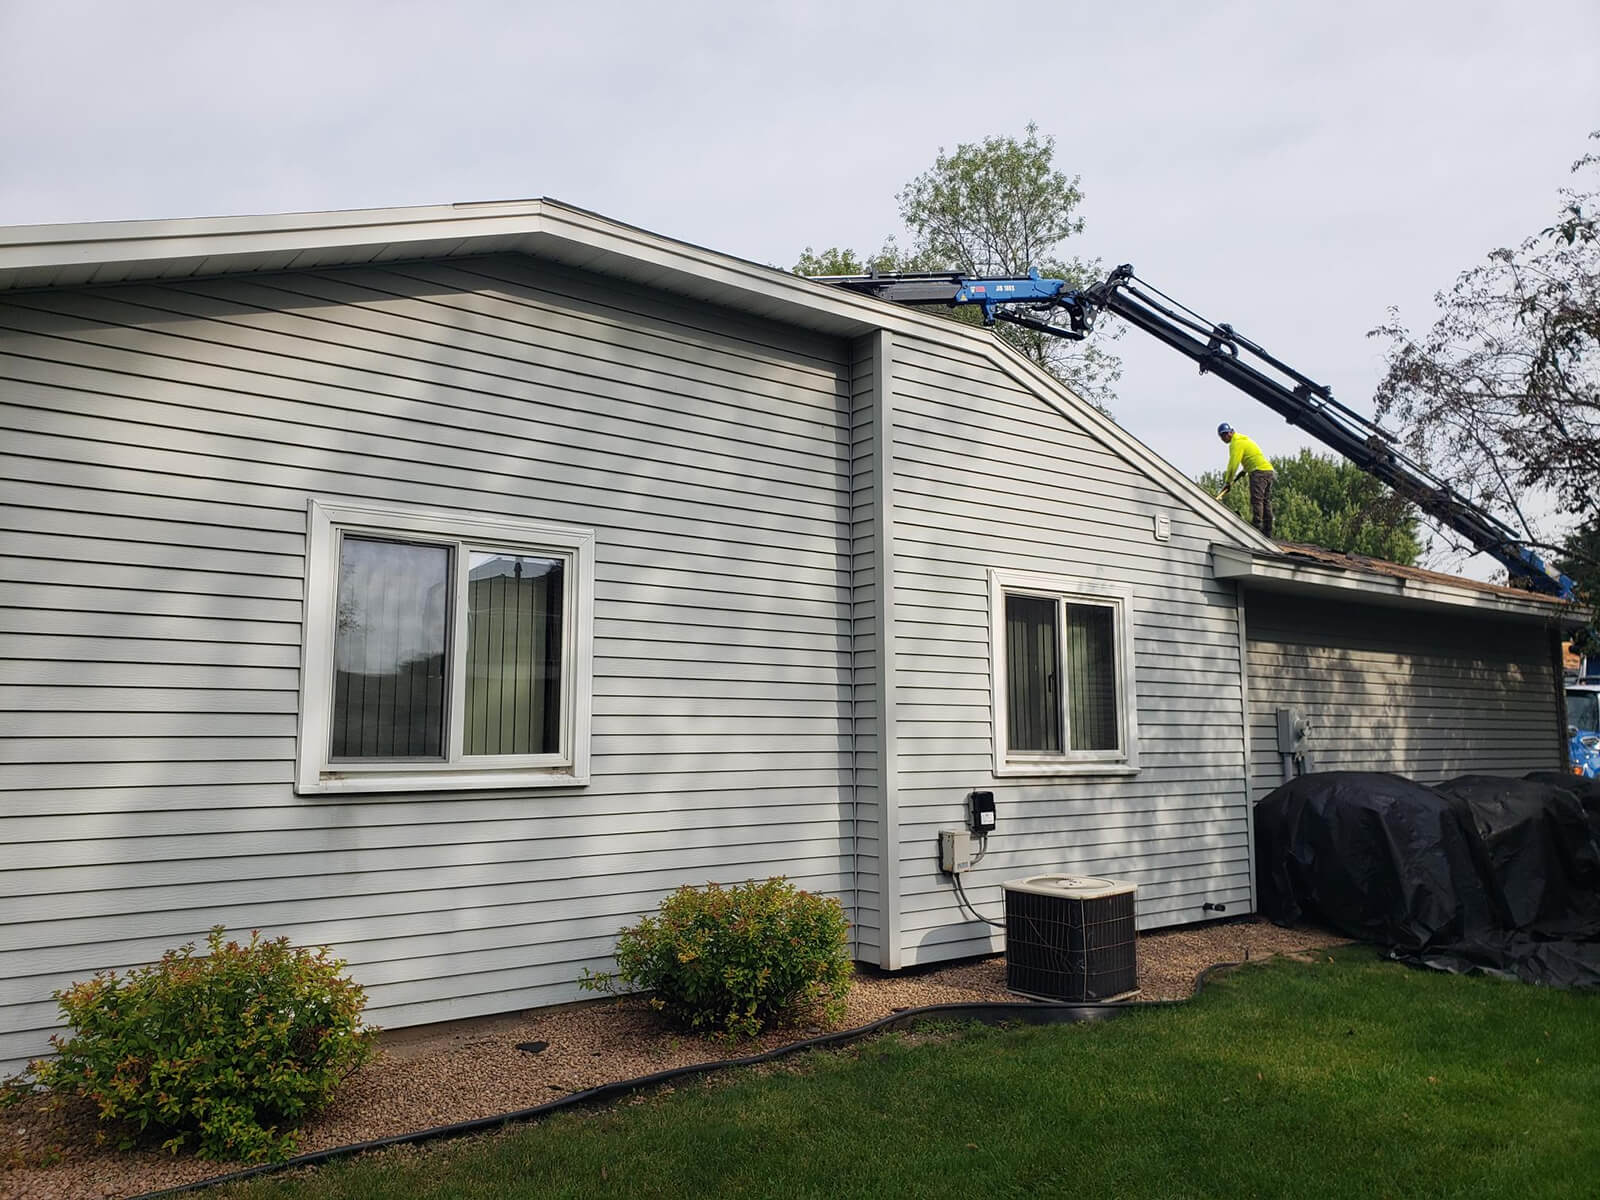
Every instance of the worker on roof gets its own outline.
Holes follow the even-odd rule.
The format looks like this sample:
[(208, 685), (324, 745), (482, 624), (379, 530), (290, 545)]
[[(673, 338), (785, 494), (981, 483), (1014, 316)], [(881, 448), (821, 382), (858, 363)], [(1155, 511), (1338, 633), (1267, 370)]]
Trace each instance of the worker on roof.
[(1273, 520), (1271, 494), (1275, 477), (1273, 466), (1260, 448), (1251, 438), (1234, 430), (1229, 423), (1219, 424), (1217, 431), (1219, 438), (1229, 446), (1229, 460), (1224, 476), (1224, 485), (1215, 497), (1219, 500), (1226, 496), (1238, 477), (1249, 472), (1252, 524), (1266, 536), (1272, 536)]

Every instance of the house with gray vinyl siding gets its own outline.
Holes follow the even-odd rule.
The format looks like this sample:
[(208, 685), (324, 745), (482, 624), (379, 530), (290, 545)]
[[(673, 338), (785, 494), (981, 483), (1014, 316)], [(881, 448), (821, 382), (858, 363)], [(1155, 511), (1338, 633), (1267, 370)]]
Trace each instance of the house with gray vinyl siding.
[(1000, 823), (966, 892), (992, 914), (1002, 880), (1048, 870), (1136, 881), (1142, 929), (1253, 911), (1251, 798), (1274, 785), (1273, 710), (1292, 703), (1312, 713), (1325, 762), (1432, 774), (1557, 766), (1562, 749), (1553, 637), (1571, 617), (1547, 600), (1297, 558), (1242, 524), (1132, 437), (984, 331), (871, 300), (543, 200), (498, 205), (0, 229), (0, 1071), (43, 1051), (57, 1019), (51, 991), (97, 970), (142, 964), (219, 924), (333, 946), (368, 992), (370, 1019), (391, 1028), (573, 1001), (579, 972), (608, 958), (617, 932), (678, 885), (782, 874), (845, 903), (860, 961), (890, 969), (998, 951), (999, 932), (963, 912), (937, 861), (937, 831), (959, 825), (971, 790), (995, 792)]

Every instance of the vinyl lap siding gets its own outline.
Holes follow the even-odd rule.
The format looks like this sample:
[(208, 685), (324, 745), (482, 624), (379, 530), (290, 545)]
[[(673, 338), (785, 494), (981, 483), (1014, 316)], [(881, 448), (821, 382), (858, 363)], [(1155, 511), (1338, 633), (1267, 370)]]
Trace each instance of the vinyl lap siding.
[[(994, 367), (932, 343), (896, 338), (894, 362), (895, 650), (904, 954), (910, 964), (998, 950), (999, 932), (964, 913), (937, 862), (937, 830), (963, 825), (965, 795), (976, 788), (995, 791), (999, 822), (980, 867), (965, 877), (966, 892), (985, 916), (999, 913), (1002, 881), (1032, 873), (1062, 871), (1136, 881), (1140, 925), (1147, 928), (1203, 919), (1205, 901), (1227, 904), (1230, 913), (1249, 909), (1250, 881), (1236, 594), (1212, 578), (1208, 552), (1217, 532), (1102, 442)], [(1132, 584), (1141, 770), (1135, 776), (1019, 779), (993, 777), (987, 572), (994, 567)], [(1171, 517), (1171, 541), (1153, 539), (1155, 514)]]
[[(578, 969), (608, 956), (616, 929), (677, 884), (787, 874), (804, 886), (849, 897), (852, 704), (851, 397), (845, 345), (512, 257), (16, 296), (0, 306), (0, 549), (7, 561), (0, 592), (0, 709), (7, 713), (0, 748), (0, 1073), (41, 1050), (56, 1016), (50, 990), (98, 970), (139, 964), (219, 923), (333, 944), (368, 990), (370, 1019), (393, 1027), (575, 999)], [(323, 799), (292, 794), (307, 497), (413, 504), (584, 526), (597, 531), (592, 785), (576, 789)]]
[(1536, 624), (1418, 613), (1251, 592), (1247, 594), (1253, 795), (1258, 798), (1283, 782), (1275, 725), (1278, 707), (1298, 707), (1312, 720), (1315, 767), (1322, 770), (1392, 771), (1429, 783), (1467, 773), (1519, 775), (1530, 770), (1560, 768), (1557, 697), (1548, 632)]
[(883, 882), (880, 869), (883, 853), (885, 808), (888, 803), (881, 769), (884, 735), (882, 719), (882, 501), (877, 466), (883, 373), (881, 361), (886, 334), (861, 339), (853, 347), (851, 370), (852, 454), (853, 711), (853, 812), (852, 829), (855, 884), (853, 903), (852, 949), (857, 960), (878, 962), (884, 942)]

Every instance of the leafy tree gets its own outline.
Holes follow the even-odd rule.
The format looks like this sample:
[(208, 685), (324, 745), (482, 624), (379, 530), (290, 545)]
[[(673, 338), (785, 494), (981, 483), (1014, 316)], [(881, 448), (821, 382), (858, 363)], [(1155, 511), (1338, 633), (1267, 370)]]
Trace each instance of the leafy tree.
[[(1083, 219), (1076, 214), (1083, 197), (1077, 175), (1070, 178), (1054, 166), (1055, 141), (1030, 123), (1022, 140), (995, 135), (948, 153), (941, 149), (932, 167), (909, 182), (896, 198), (912, 249), (903, 252), (892, 237), (871, 257), (837, 246), (817, 252), (808, 246), (793, 269), (798, 275), (857, 274), (871, 270), (954, 271), (975, 275), (1024, 275), (1034, 268), (1046, 277), (1067, 279), (1075, 286), (1086, 286), (1102, 276), (1100, 261), (1062, 257), (1062, 244), (1083, 231)], [(1016, 326), (999, 325), (998, 334), (1103, 412), (1121, 372), (1120, 360), (1103, 345), (1121, 331), (1106, 326), (1092, 341), (1073, 342)], [(976, 307), (950, 310), (951, 318), (976, 323), (982, 320)]]
[(1600, 156), (1591, 154), (1574, 163), (1573, 172), (1587, 182), (1561, 192), (1562, 208), (1556, 222), (1513, 248), (1492, 250), (1485, 262), (1461, 274), (1452, 289), (1435, 297), (1442, 314), (1426, 337), (1414, 338), (1391, 309), (1389, 321), (1368, 335), (1389, 338), (1387, 372), (1376, 394), (1378, 416), (1397, 418), (1412, 452), (1459, 489), (1493, 510), (1511, 514), (1534, 544), (1539, 545), (1526, 497), (1539, 492), (1570, 514), (1591, 515), (1600, 496), (1600, 194), (1592, 181)]
[[(1600, 606), (1600, 516), (1592, 516), (1568, 535), (1562, 554), (1556, 559), (1556, 566), (1574, 581), (1580, 595), (1592, 606)], [(1600, 655), (1600, 626), (1592, 626), (1573, 638), (1574, 649), (1583, 654)]]
[[(1415, 564), (1422, 551), (1416, 508), (1359, 468), (1333, 455), (1320, 455), (1303, 448), (1295, 458), (1274, 461), (1276, 480), (1273, 493), (1274, 536), (1282, 541), (1299, 542), (1409, 565)], [(1249, 520), (1249, 489), (1240, 481), (1223, 501), (1243, 519)], [(1201, 474), (1196, 481), (1209, 492), (1215, 494), (1224, 484), (1220, 470)]]
[(878, 253), (863, 260), (856, 252), (847, 248), (829, 247), (818, 253), (808, 246), (792, 269), (794, 273), (810, 277), (838, 275), (862, 275), (873, 271), (884, 272), (912, 269), (903, 265), (907, 261), (892, 238), (887, 240)]

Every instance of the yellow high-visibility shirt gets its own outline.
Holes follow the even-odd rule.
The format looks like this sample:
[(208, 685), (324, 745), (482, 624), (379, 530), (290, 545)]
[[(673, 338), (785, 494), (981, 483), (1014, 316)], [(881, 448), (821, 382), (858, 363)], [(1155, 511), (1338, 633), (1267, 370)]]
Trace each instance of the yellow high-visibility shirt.
[(1256, 443), (1249, 437), (1238, 432), (1234, 432), (1229, 442), (1229, 460), (1224, 476), (1224, 483), (1231, 481), (1242, 464), (1245, 470), (1249, 472), (1263, 471), (1272, 472), (1273, 468), (1270, 462)]

